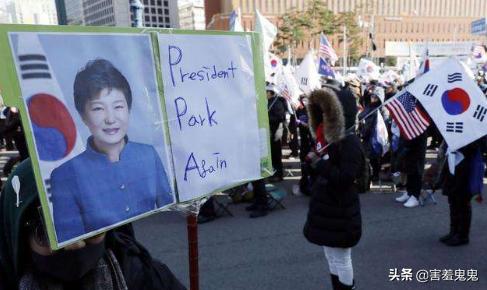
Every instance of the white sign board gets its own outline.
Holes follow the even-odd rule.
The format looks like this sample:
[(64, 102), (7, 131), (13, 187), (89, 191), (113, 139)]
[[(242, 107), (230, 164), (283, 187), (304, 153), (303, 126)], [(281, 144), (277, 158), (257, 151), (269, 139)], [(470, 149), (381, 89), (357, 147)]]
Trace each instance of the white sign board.
[(433, 42), (425, 43), (427, 42), (416, 43), (402, 42), (386, 41), (385, 46), (385, 56), (410, 56), (410, 47), (412, 52), (412, 53), (418, 56), (422, 55), (425, 50), (426, 46), (427, 46), (430, 56), (448, 56), (469, 55), (475, 42), (468, 41), (464, 42)]
[(171, 140), (174, 166), (180, 201), (183, 202), (203, 196), (223, 187), (246, 180), (260, 178), (260, 148), (255, 87), (253, 68), (253, 59), (250, 38), (244, 35), (197, 35), (159, 34), (159, 45), (165, 97)]

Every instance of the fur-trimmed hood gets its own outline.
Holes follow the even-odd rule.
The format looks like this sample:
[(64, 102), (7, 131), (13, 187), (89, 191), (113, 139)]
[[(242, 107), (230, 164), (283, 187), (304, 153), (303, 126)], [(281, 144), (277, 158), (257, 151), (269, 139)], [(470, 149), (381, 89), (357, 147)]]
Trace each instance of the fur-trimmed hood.
[(332, 143), (337, 142), (344, 138), (345, 134), (345, 119), (342, 105), (341, 104), (336, 93), (331, 89), (326, 87), (312, 91), (309, 97), (308, 111), (312, 132), (314, 133), (319, 124), (323, 122), (324, 135), (328, 143)]

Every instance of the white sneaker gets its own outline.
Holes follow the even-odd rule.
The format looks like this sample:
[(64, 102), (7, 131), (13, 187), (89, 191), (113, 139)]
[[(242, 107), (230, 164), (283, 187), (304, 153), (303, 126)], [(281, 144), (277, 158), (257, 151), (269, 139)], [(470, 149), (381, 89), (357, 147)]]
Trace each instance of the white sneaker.
[(409, 196), (407, 192), (405, 192), (399, 197), (395, 198), (396, 202), (404, 203), (405, 202), (409, 199)]
[(415, 207), (419, 205), (419, 201), (415, 196), (411, 196), (404, 205), (406, 207), (411, 208)]

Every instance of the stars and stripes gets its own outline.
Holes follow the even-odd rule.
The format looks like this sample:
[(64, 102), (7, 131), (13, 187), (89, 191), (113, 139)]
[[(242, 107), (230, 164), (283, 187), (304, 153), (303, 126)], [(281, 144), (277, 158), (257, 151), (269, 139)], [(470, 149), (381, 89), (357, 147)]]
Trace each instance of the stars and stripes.
[(338, 59), (338, 57), (334, 49), (333, 49), (326, 36), (322, 33), (320, 36), (320, 42), (319, 51), (318, 53), (319, 57), (324, 59), (324, 60), (328, 59), (330, 64), (333, 66)]
[(390, 111), (393, 118), (399, 127), (401, 132), (402, 136), (409, 140), (413, 139), (423, 133), (428, 127), (430, 123), (428, 116), (420, 108), (416, 106), (416, 99), (409, 92), (405, 91), (406, 92), (400, 92), (398, 96), (395, 97), (385, 104), (386, 108)]

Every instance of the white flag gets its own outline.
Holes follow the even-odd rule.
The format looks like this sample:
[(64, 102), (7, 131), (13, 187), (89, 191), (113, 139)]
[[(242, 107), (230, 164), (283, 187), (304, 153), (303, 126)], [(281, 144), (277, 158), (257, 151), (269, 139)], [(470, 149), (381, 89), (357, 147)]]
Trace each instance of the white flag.
[(299, 66), (295, 72), (296, 79), (299, 85), (299, 87), (304, 93), (309, 94), (313, 90), (321, 87), (320, 76), (317, 71), (317, 66), (315, 61), (314, 52), (312, 49), (306, 55)]
[(487, 134), (487, 100), (482, 92), (475, 82), (469, 76), (463, 65), (455, 58), (450, 58), (441, 64), (438, 68), (425, 74), (410, 85), (407, 90), (419, 100), (435, 123), (448, 145), (450, 151), (454, 151), (462, 147), (471, 143)]
[(299, 104), (299, 97), (302, 93), (297, 82), (292, 73), (290, 66), (283, 66), (280, 70), (276, 75), (276, 82), (275, 82), (278, 93), (292, 104)]
[(374, 80), (378, 80), (380, 76), (380, 69), (376, 64), (369, 60), (362, 58), (359, 63), (357, 74), (360, 77), (367, 81)]
[(375, 133), (376, 142), (381, 146), (382, 151), (381, 153), (383, 157), (388, 151), (389, 149), (388, 133), (384, 120), (380, 111), (378, 111), (377, 114), (377, 120), (376, 124)]
[(277, 30), (276, 26), (267, 19), (256, 9), (255, 31), (260, 33), (262, 38), (262, 45), (264, 61), (264, 67), (267, 80), (271, 76), (272, 71), (271, 67), (269, 63), (269, 50), (277, 34)]
[(256, 9), (255, 31), (261, 33), (262, 37), (263, 45), (263, 49), (267, 52), (270, 48), (277, 34), (277, 29), (275, 25), (273, 24), (266, 18), (257, 10)]
[(229, 19), (229, 31), (240, 32), (244, 32), (244, 29), (241, 23), (241, 15), (240, 8), (237, 9), (232, 11), (232, 12)]

